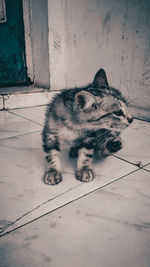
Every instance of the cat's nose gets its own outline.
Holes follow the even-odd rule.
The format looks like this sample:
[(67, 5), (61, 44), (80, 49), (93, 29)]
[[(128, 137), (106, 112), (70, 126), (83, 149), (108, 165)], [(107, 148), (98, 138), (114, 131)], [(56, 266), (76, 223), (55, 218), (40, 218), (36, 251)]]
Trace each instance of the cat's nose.
[(127, 118), (128, 122), (131, 124), (133, 120), (133, 117), (131, 116)]

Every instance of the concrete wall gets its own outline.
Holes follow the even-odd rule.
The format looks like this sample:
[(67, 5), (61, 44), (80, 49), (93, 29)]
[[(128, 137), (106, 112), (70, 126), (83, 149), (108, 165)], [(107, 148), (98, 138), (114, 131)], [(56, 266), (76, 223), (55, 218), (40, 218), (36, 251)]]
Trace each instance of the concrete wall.
[(150, 0), (75, 0), (48, 0), (49, 37), (50, 59), (50, 82), (52, 90), (57, 89), (84, 85), (92, 81), (95, 73), (102, 66), (106, 71), (111, 85), (121, 90), (133, 106), (143, 108), (139, 110), (145, 110), (149, 113), (150, 107)]

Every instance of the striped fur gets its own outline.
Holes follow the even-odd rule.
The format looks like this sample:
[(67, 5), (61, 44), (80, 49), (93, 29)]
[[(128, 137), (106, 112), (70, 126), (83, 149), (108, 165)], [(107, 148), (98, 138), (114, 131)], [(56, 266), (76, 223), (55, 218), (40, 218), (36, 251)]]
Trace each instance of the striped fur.
[(94, 172), (92, 168), (92, 162), (94, 154), (105, 156), (118, 151), (122, 146), (122, 142), (120, 136), (120, 132), (124, 129), (129, 126), (133, 119), (132, 118), (128, 111), (126, 101), (122, 95), (121, 92), (114, 88), (109, 87), (106, 75), (104, 70), (100, 69), (95, 76), (93, 83), (86, 87), (63, 90), (60, 94), (56, 95), (52, 102), (48, 105), (46, 113), (44, 129), (43, 130), (43, 148), (46, 154), (48, 165), (47, 169), (44, 175), (44, 181), (48, 184), (57, 184), (62, 180), (60, 158), (61, 143), (63, 139), (69, 140), (72, 144), (70, 151), (70, 156), (77, 156), (76, 178), (84, 182), (93, 180), (94, 176)]

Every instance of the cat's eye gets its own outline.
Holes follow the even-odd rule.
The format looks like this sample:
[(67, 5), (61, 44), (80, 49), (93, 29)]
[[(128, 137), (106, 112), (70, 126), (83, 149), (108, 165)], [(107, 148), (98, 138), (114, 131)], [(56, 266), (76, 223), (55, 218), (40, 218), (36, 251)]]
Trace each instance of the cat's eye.
[(124, 116), (124, 114), (122, 110), (119, 110), (112, 113), (116, 114), (114, 115), (120, 116)]

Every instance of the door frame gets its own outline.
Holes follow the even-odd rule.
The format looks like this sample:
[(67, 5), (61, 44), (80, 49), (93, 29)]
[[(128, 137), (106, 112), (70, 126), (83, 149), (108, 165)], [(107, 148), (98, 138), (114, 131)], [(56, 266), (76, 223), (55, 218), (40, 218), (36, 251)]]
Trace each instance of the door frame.
[(32, 35), (31, 18), (31, 14), (30, 1), (22, 0), (23, 8), (23, 14), (24, 26), (25, 42), (25, 46), (26, 60), (27, 70), (27, 74), (32, 84), (34, 81), (34, 77), (33, 64), (33, 60), (32, 43)]
[[(49, 54), (48, 35), (49, 37), (48, 30), (48, 8), (46, 8), (48, 4), (48, 0), (22, 0), (23, 8), (24, 31), (25, 33), (25, 50), (26, 56), (27, 74), (31, 82), (34, 86), (43, 88), (48, 89), (50, 88), (49, 65)], [(35, 11), (35, 7), (38, 14), (37, 15)], [(42, 35), (43, 40), (44, 41), (40, 40)]]

